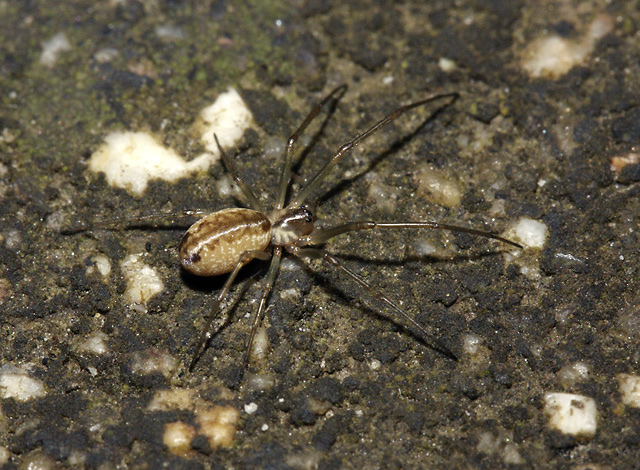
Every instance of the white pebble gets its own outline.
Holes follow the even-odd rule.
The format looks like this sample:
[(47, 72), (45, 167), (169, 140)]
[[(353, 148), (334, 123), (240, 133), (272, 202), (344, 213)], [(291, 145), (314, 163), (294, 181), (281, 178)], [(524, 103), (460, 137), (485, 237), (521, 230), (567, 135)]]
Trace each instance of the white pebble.
[(267, 332), (267, 328), (261, 327), (256, 330), (256, 333), (252, 344), (251, 355), (251, 361), (259, 363), (265, 360), (269, 350), (269, 341)]
[(256, 412), (258, 408), (258, 406), (256, 403), (252, 402), (253, 403), (245, 404), (244, 407), (244, 411), (248, 414), (250, 415)]
[(565, 74), (575, 66), (584, 63), (593, 51), (596, 41), (610, 32), (613, 28), (613, 20), (605, 13), (594, 20), (585, 34), (576, 40), (564, 38), (556, 35), (541, 37), (530, 42), (524, 51), (521, 66), (530, 76), (535, 78), (540, 77), (550, 79), (556, 79)]
[(502, 452), (502, 457), (505, 464), (512, 465), (520, 465), (524, 462), (522, 458), (515, 443), (511, 442), (504, 445)]
[(549, 233), (548, 229), (544, 223), (528, 218), (521, 218), (508, 230), (505, 236), (510, 239), (515, 239), (515, 241), (519, 241), (527, 247), (539, 249), (543, 248), (547, 241)]
[(617, 374), (617, 376), (620, 392), (623, 404), (636, 408), (640, 408), (640, 376), (627, 374)]
[(107, 63), (112, 61), (119, 57), (120, 53), (117, 49), (113, 48), (103, 48), (98, 50), (94, 53), (93, 58), (99, 63)]
[(147, 411), (169, 411), (173, 409), (183, 409), (187, 410), (192, 408), (194, 403), (194, 391), (189, 389), (179, 388), (174, 388), (167, 390), (160, 390), (156, 392), (147, 407)]
[(166, 424), (163, 436), (163, 442), (170, 452), (179, 456), (185, 456), (189, 454), (191, 450), (191, 442), (196, 435), (196, 430), (191, 426), (182, 422), (172, 422)]
[(113, 186), (125, 189), (136, 195), (141, 195), (151, 179), (161, 179), (172, 182), (191, 173), (203, 171), (211, 165), (216, 158), (211, 154), (206, 153), (192, 160), (187, 162), (172, 149), (165, 146), (152, 135), (145, 132), (117, 131), (109, 134), (105, 137), (104, 142), (92, 155), (89, 164), (89, 169), (95, 173), (104, 173), (109, 184)]
[(12, 250), (17, 250), (21, 248), (22, 240), (23, 240), (21, 232), (19, 230), (11, 229), (4, 233), (4, 242), (7, 247)]
[(164, 285), (157, 271), (142, 262), (140, 255), (135, 254), (131, 254), (124, 259), (121, 263), (121, 267), (126, 280), (126, 289), (124, 295), (125, 302), (129, 305), (144, 305), (153, 296), (164, 290)]
[(220, 94), (214, 103), (201, 111), (199, 118), (194, 126), (200, 133), (202, 142), (207, 150), (213, 154), (218, 155), (218, 148), (213, 135), (216, 134), (223, 149), (232, 148), (242, 136), (244, 132), (251, 124), (253, 118), (251, 112), (235, 89), (229, 87), (225, 93)]
[(215, 182), (218, 194), (221, 198), (236, 197), (241, 196), (242, 192), (238, 186), (234, 183), (230, 175), (224, 174)]
[(50, 68), (55, 65), (61, 52), (67, 51), (71, 49), (71, 45), (65, 34), (63, 32), (59, 32), (48, 40), (41, 43), (42, 47), (42, 51), (39, 60), (40, 64)]
[(567, 388), (572, 386), (576, 383), (588, 380), (590, 371), (589, 365), (584, 362), (579, 361), (565, 366), (556, 373), (560, 384)]
[(597, 417), (597, 411), (595, 401), (591, 398), (581, 395), (565, 393), (546, 393), (544, 397), (545, 404), (544, 413), (550, 419), (548, 423), (550, 427), (562, 433), (580, 438), (590, 438), (594, 436), (596, 431)]
[(9, 449), (3, 446), (0, 446), (0, 465), (3, 465), (9, 462), (11, 457), (11, 453)]
[(40, 449), (36, 449), (28, 454), (21, 458), (21, 465), (19, 468), (22, 470), (54, 470), (57, 468), (57, 464), (56, 460), (49, 456)]
[(111, 271), (111, 264), (109, 258), (104, 255), (96, 255), (92, 257), (98, 271), (103, 277), (107, 277)]
[(72, 450), (69, 455), (67, 459), (67, 463), (70, 467), (75, 468), (86, 468), (87, 454), (86, 452), (79, 450)]
[(443, 57), (441, 57), (438, 62), (438, 66), (443, 72), (448, 73), (453, 71), (457, 69), (457, 65), (453, 60)]
[(281, 299), (293, 302), (297, 301), (301, 298), (301, 294), (300, 290), (294, 287), (293, 287), (281, 290), (279, 294)]
[(199, 434), (206, 436), (212, 449), (216, 449), (222, 447), (230, 447), (233, 443), (239, 418), (239, 412), (234, 408), (230, 406), (214, 406), (214, 407), (201, 411), (196, 414), (196, 420), (199, 425)]
[(424, 257), (435, 256), (438, 251), (436, 247), (431, 243), (423, 239), (417, 238), (412, 242), (411, 247), (416, 256)]
[(490, 455), (496, 453), (498, 450), (498, 441), (492, 433), (485, 431), (479, 437), (476, 447), (477, 452), (486, 454)]
[(368, 175), (364, 178), (369, 182), (369, 187), (367, 197), (370, 202), (379, 210), (392, 214), (396, 211), (396, 204), (398, 196), (396, 189), (388, 185), (382, 183), (377, 175)]
[(463, 337), (463, 349), (467, 354), (473, 355), (477, 354), (479, 347), (483, 340), (480, 336), (473, 334), (464, 334)]
[(184, 39), (185, 35), (184, 29), (178, 26), (171, 24), (166, 24), (162, 25), (155, 26), (155, 33), (161, 38), (167, 40), (175, 40)]
[(268, 374), (247, 374), (246, 381), (247, 385), (247, 389), (253, 391), (264, 391), (269, 389), (273, 387), (275, 383), (274, 377)]
[(149, 348), (143, 351), (138, 351), (133, 354), (133, 359), (131, 363), (131, 368), (132, 372), (140, 374), (147, 374), (160, 373), (166, 377), (169, 377), (175, 369), (177, 361), (174, 357), (167, 352), (163, 350), (155, 348)]
[(445, 207), (453, 208), (460, 206), (462, 194), (456, 181), (444, 172), (429, 165), (424, 165), (417, 171), (418, 187), (417, 193), (432, 202)]
[(5, 365), (0, 370), (0, 397), (5, 398), (14, 398), (20, 401), (26, 401), (30, 399), (46, 396), (46, 391), (42, 382), (32, 378), (23, 370), (13, 366)]
[(113, 186), (123, 188), (136, 195), (141, 195), (147, 187), (149, 181), (153, 179), (161, 179), (172, 182), (196, 172), (204, 171), (220, 157), (218, 148), (213, 139), (213, 133), (217, 134), (222, 146), (228, 148), (234, 145), (251, 123), (252, 115), (236, 91), (230, 87), (227, 92), (221, 94), (212, 105), (202, 110), (195, 126), (207, 151), (201, 155), (189, 161), (185, 161), (174, 149), (165, 146), (154, 136), (145, 132), (119, 131), (113, 132), (106, 136), (102, 145), (94, 152), (89, 161), (89, 168), (92, 172), (105, 174), (108, 183)]
[(96, 333), (91, 335), (78, 345), (78, 350), (98, 355), (102, 355), (109, 352), (109, 348), (105, 341), (109, 338), (105, 333), (101, 332)]

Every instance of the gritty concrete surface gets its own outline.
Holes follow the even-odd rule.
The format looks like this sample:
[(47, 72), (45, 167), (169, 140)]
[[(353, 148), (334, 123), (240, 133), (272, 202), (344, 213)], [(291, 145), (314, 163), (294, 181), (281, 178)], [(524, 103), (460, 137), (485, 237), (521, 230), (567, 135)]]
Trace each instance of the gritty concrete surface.
[[(1, 394), (0, 459), (4, 468), (190, 468), (283, 469), (516, 468), (635, 469), (640, 458), (640, 410), (622, 403), (617, 374), (638, 375), (640, 356), (639, 236), (640, 52), (638, 9), (629, 1), (354, 1), (83, 1), (49, 2), (0, 0), (0, 338), (0, 373), (43, 387), (39, 395)], [(265, 316), (268, 350), (241, 378), (241, 363), (251, 310), (256, 308), (262, 264), (249, 265), (226, 306), (232, 310), (191, 373), (185, 370), (222, 279), (198, 279), (181, 272), (175, 251), (185, 223), (65, 235), (60, 230), (78, 223), (188, 209), (223, 209), (239, 202), (219, 191), (226, 178), (222, 166), (175, 183), (152, 182), (141, 197), (113, 187), (87, 170), (87, 159), (110, 131), (151, 131), (189, 159), (203, 151), (189, 129), (197, 112), (230, 86), (239, 89), (256, 120), (233, 155), (241, 172), (263, 201), (272, 201), (285, 137), (324, 94), (342, 82), (350, 86), (323, 128), (316, 122), (302, 143), (310, 145), (294, 168), (294, 191), (345, 141), (400, 105), (440, 92), (460, 92), (460, 100), (434, 114), (438, 105), (410, 112), (376, 134), (337, 166), (320, 191), (317, 215), (329, 223), (344, 220), (436, 220), (500, 232), (524, 217), (543, 223), (550, 233), (545, 247), (515, 253), (496, 242), (458, 234), (393, 231), (346, 235), (331, 242), (326, 248), (392, 298), (461, 356), (457, 363), (428, 348), (419, 338), (383, 316), (390, 313), (350, 281), (317, 262), (285, 262)], [(528, 43), (550, 34), (579, 45), (590, 25), (603, 14), (613, 27), (567, 72), (532, 78), (521, 65)], [(543, 410), (545, 393), (571, 393), (593, 399), (598, 414), (595, 435), (580, 438), (550, 429)], [(134, 253), (158, 274), (165, 289), (143, 305), (126, 305), (122, 261)], [(461, 206), (448, 208), (431, 203), (416, 175), (429, 164), (462, 188)], [(239, 411), (237, 422), (223, 423), (225, 444), (207, 437), (201, 417), (218, 409)], [(557, 373), (579, 362), (590, 373), (560, 380)], [(62, 46), (42, 60), (43, 46), (54, 38)], [(162, 391), (182, 397), (153, 407)], [(436, 250), (424, 256), (426, 242)]]

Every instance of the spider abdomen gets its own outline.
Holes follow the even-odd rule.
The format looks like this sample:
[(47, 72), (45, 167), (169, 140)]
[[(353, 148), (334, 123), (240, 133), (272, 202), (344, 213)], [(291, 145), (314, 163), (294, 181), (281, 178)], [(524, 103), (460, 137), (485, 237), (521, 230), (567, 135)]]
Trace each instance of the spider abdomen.
[(199, 276), (214, 276), (231, 272), (239, 262), (242, 254), (247, 251), (264, 251), (268, 246), (271, 240), (271, 222), (264, 214), (250, 209), (242, 208), (232, 208), (219, 211), (208, 215), (199, 220), (190, 227), (183, 237), (179, 245), (179, 255), (182, 266), (188, 271)]

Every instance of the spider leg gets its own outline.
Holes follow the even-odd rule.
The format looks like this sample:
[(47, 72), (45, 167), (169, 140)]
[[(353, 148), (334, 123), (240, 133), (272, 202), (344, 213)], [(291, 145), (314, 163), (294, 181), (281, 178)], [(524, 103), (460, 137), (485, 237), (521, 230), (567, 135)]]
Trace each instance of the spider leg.
[(193, 354), (188, 369), (191, 373), (198, 359), (204, 350), (210, 338), (210, 332), (211, 326), (220, 308), (221, 303), (226, 296), (232, 284), (242, 267), (254, 258), (258, 258), (264, 260), (268, 260), (270, 256), (267, 252), (255, 250), (244, 252), (240, 257), (234, 269), (230, 274), (215, 300), (213, 307), (201, 336), (199, 340), (198, 345)]
[(264, 208), (254, 193), (239, 174), (234, 164), (222, 148), (219, 142), (217, 135), (214, 132), (214, 139), (217, 145), (224, 163), (227, 169), (231, 174), (234, 181), (240, 188), (243, 193), (248, 199), (251, 206), (255, 210), (262, 213), (264, 212)]
[(60, 234), (67, 235), (90, 231), (96, 229), (100, 229), (119, 230), (139, 224), (178, 217), (195, 216), (203, 216), (209, 214), (211, 211), (199, 210), (184, 210), (175, 212), (151, 214), (149, 215), (130, 217), (119, 217), (112, 219), (97, 220), (88, 224), (83, 224), (60, 230)]
[(283, 209), (286, 196), (286, 191), (290, 181), (292, 160), (294, 151), (294, 147), (301, 134), (305, 131), (308, 126), (319, 113), (323, 107), (333, 99), (336, 95), (340, 95), (337, 99), (341, 98), (342, 94), (346, 91), (347, 85), (343, 84), (334, 89), (320, 102), (312, 109), (302, 123), (288, 139), (284, 154), (284, 160), (277, 190), (276, 205), (275, 209)]
[(243, 364), (242, 371), (246, 370), (249, 362), (252, 347), (256, 332), (261, 322), (269, 295), (271, 292), (280, 264), (282, 252), (282, 247), (274, 247), (271, 263), (265, 279), (261, 299), (257, 310), (253, 318), (249, 337), (247, 341), (245, 351), (243, 357)]
[(395, 303), (370, 285), (363, 277), (346, 267), (337, 259), (325, 250), (314, 248), (301, 248), (297, 246), (287, 246), (287, 250), (298, 257), (321, 259), (331, 266), (341, 271), (358, 284), (366, 289), (371, 295), (379, 300), (393, 310), (404, 320), (419, 331), (422, 338), (428, 346), (437, 351), (454, 360), (458, 360), (457, 356), (437, 338), (426, 330), (423, 326), (418, 323)]
[(360, 222), (352, 222), (325, 229), (317, 230), (306, 236), (299, 239), (296, 245), (301, 246), (323, 243), (335, 237), (345, 233), (357, 231), (381, 228), (422, 228), (442, 230), (447, 230), (455, 232), (462, 232), (497, 240), (521, 249), (524, 247), (515, 242), (489, 232), (453, 225), (436, 222), (409, 222), (387, 223), (381, 223), (370, 221), (362, 221)]
[(307, 184), (289, 204), (287, 207), (292, 208), (299, 207), (320, 184), (325, 178), (329, 171), (351, 150), (368, 137), (390, 122), (396, 119), (406, 112), (415, 108), (437, 100), (449, 98), (452, 100), (444, 106), (449, 106), (459, 97), (459, 93), (448, 93), (434, 96), (399, 108), (378, 122), (369, 129), (341, 146), (336, 153), (325, 165)]

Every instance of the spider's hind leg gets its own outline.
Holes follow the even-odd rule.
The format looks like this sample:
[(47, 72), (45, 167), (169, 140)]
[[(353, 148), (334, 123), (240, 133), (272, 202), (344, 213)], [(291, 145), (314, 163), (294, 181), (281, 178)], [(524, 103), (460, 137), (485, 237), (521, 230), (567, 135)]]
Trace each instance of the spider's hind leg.
[(191, 372), (200, 356), (204, 350), (210, 338), (210, 330), (216, 316), (220, 309), (220, 305), (228, 293), (230, 288), (242, 267), (254, 258), (268, 260), (270, 256), (268, 252), (254, 250), (245, 252), (240, 256), (239, 260), (234, 269), (229, 275), (223, 287), (220, 291), (216, 299), (211, 312), (199, 340), (198, 345), (192, 356), (188, 369)]
[(257, 330), (261, 322), (269, 295), (271, 293), (275, 279), (279, 269), (282, 252), (282, 247), (275, 247), (270, 266), (265, 279), (258, 309), (253, 318), (250, 333), (245, 347), (245, 351), (243, 356), (242, 371), (246, 370), (250, 359), (254, 341)]

